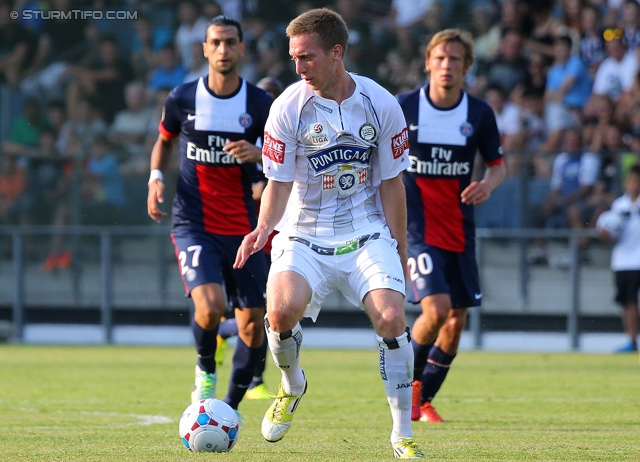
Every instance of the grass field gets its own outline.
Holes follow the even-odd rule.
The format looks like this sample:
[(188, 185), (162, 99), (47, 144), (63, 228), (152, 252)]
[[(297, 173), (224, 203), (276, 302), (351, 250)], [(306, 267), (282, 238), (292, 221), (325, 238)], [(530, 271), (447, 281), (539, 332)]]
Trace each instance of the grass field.
[[(178, 420), (188, 401), (192, 383), (194, 354), (193, 348), (143, 347), (57, 347), (4, 345), (0, 347), (0, 461), (277, 461), (365, 461), (392, 460), (392, 451), (389, 443), (390, 417), (377, 367), (377, 351), (302, 350), (302, 362), (309, 379), (309, 390), (299, 407), (291, 430), (280, 443), (267, 443), (260, 435), (260, 420), (271, 401), (244, 401), (240, 406), (244, 422), (236, 448), (228, 454), (188, 453), (178, 437)], [(429, 460), (547, 461), (562, 460), (640, 461), (640, 368), (637, 355), (540, 354), (462, 352), (434, 404), (448, 422), (441, 424), (414, 423), (414, 435)], [(218, 397), (222, 397), (226, 388), (231, 351), (227, 351), (227, 360), (219, 375)], [(267, 383), (274, 392), (280, 377), (269, 357)]]

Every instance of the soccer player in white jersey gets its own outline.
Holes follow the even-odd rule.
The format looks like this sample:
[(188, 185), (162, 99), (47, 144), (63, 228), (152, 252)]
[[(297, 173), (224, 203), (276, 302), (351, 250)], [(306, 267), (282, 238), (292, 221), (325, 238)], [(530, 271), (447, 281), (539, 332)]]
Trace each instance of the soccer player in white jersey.
[(379, 345), (379, 370), (384, 383), (393, 421), (391, 440), (395, 457), (407, 459), (424, 457), (414, 441), (410, 418), (413, 354), (404, 312), (406, 245), (406, 199), (401, 174), (409, 165), (407, 154), (407, 128), (400, 108), (394, 97), (372, 80), (346, 72), (343, 56), (347, 47), (348, 31), (343, 19), (335, 12), (322, 8), (302, 13), (288, 25), (289, 52), (302, 79), (285, 90), (272, 107), (266, 124), (263, 151), (263, 167), (269, 182), (263, 197), (257, 228), (246, 236), (238, 252), (236, 267), (241, 267), (249, 256), (263, 247), (273, 229), (281, 231), (272, 242), (272, 262), (267, 285), (267, 335), (274, 362), (283, 372), (279, 392), (263, 419), (262, 434), (270, 442), (280, 441), (290, 427), (293, 416), (307, 387), (307, 379), (298, 361), (303, 334), (299, 322), (304, 315), (316, 319), (323, 299), (332, 289), (339, 289), (351, 303), (364, 307), (373, 324)]
[[(487, 104), (463, 91), (464, 77), (473, 61), (473, 43), (470, 34), (459, 29), (447, 29), (434, 35), (426, 50), (425, 67), (430, 76), (427, 86), (398, 96), (409, 129), (410, 165), (403, 178), (407, 191), (408, 219), (408, 266), (411, 288), (408, 298), (411, 303), (420, 303), (422, 311), (413, 325), (414, 369), (412, 419), (430, 422), (444, 421), (430, 404), (442, 384), (456, 354), (469, 307), (480, 306), (482, 297), (475, 254), (475, 239), (474, 206), (487, 200), (506, 175), (499, 135), (493, 111)], [(473, 161), (478, 151), (487, 167), (482, 181), (472, 181)]]

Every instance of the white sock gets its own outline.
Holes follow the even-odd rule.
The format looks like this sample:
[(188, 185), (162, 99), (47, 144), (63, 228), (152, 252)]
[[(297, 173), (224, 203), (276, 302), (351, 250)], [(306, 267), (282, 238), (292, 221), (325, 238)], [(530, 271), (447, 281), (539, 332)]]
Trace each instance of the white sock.
[(408, 331), (396, 338), (384, 338), (377, 336), (379, 344), (379, 370), (385, 386), (387, 397), (390, 407), (393, 425), (391, 436), (392, 444), (400, 441), (400, 437), (413, 438), (411, 421), (412, 384), (413, 374), (413, 350), (409, 340)]
[(292, 330), (284, 333), (277, 333), (267, 326), (267, 337), (272, 356), (277, 367), (279, 367), (282, 373), (282, 386), (285, 391), (294, 394), (303, 393), (305, 386), (305, 377), (299, 363), (299, 353), (303, 338), (300, 324), (297, 323)]

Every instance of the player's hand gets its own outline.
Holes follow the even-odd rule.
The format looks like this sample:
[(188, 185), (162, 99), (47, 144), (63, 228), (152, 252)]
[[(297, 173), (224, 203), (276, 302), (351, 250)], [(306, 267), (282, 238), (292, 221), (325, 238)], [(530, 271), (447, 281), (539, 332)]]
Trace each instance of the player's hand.
[(241, 140), (237, 141), (230, 141), (223, 147), (223, 151), (227, 152), (241, 162), (261, 162), (262, 158), (261, 149), (245, 140)]
[(164, 202), (164, 196), (165, 186), (163, 182), (158, 179), (156, 179), (149, 183), (148, 187), (149, 189), (147, 202), (148, 214), (154, 222), (161, 223), (161, 217), (167, 216), (167, 213), (162, 211), (158, 205)]
[(266, 243), (269, 236), (268, 232), (256, 228), (255, 230), (245, 236), (239, 248), (238, 249), (236, 259), (233, 266), (234, 269), (242, 268), (250, 256), (263, 248)]
[(479, 182), (475, 181), (470, 184), (461, 194), (461, 199), (462, 203), (470, 205), (477, 205), (487, 201), (491, 194), (491, 188), (486, 184), (485, 179)]

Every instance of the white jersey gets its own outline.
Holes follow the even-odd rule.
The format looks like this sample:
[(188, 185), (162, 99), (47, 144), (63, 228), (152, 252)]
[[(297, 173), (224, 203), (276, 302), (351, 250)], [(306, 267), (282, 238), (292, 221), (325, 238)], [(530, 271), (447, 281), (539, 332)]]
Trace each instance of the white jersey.
[(265, 128), (263, 152), (263, 168), (267, 178), (281, 182), (294, 182), (284, 219), (276, 228), (280, 231), (294, 231), (314, 236), (331, 236), (356, 231), (371, 223), (384, 221), (384, 215), (378, 191), (381, 181), (393, 178), (409, 166), (408, 151), (408, 135), (405, 119), (399, 104), (391, 94), (372, 80), (358, 75), (350, 74), (356, 85), (354, 94), (341, 103), (320, 97), (303, 80), (292, 85), (273, 103)]
[(611, 260), (611, 267), (612, 271), (640, 270), (640, 197), (633, 203), (628, 193), (614, 200), (611, 209), (614, 213), (618, 213), (623, 219), (624, 224), (622, 232), (619, 239), (613, 248)]

